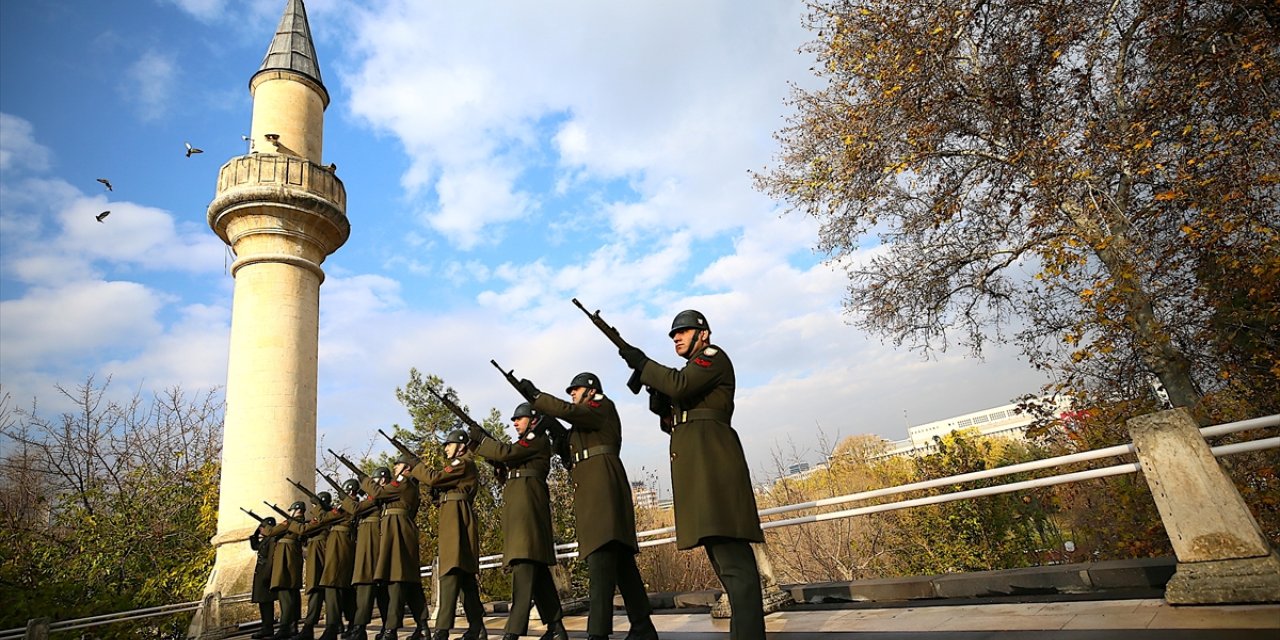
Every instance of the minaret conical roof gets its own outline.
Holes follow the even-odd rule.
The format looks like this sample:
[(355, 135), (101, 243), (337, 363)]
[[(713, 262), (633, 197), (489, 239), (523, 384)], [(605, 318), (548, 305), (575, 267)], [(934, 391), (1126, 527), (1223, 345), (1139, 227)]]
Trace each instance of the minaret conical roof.
[(258, 73), (270, 70), (289, 70), (305, 76), (316, 82), (325, 93), (325, 102), (328, 102), (327, 90), (324, 86), (309, 27), (303, 0), (288, 0), (283, 15), (268, 49)]

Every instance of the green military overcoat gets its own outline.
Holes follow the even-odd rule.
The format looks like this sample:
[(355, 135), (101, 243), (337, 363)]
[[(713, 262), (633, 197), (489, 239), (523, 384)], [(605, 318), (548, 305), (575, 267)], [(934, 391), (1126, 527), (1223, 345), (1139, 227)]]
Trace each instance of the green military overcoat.
[(503, 488), (503, 497), (504, 563), (508, 565), (517, 560), (529, 560), (548, 565), (556, 564), (547, 477), (550, 471), (551, 447), (549, 436), (531, 430), (514, 443), (509, 444), (487, 437), (480, 442), (476, 450), (477, 454), (506, 465), (509, 470), (508, 479)]
[(271, 584), (271, 589), (301, 589), (303, 585), (303, 565), (301, 543), (296, 534), (290, 530), (291, 521), (286, 520), (266, 530), (265, 535), (273, 537), (276, 541), (272, 559)]
[(440, 470), (434, 470), (420, 464), (407, 472), (426, 489), (438, 495), (437, 516), (439, 571), (442, 576), (455, 569), (472, 574), (479, 572), (479, 530), (473, 507), (474, 498), (478, 487), (478, 477), (475, 462), (469, 452), (446, 461), (446, 465)]
[[(358, 521), (355, 538), (356, 543), (351, 582), (354, 585), (375, 583), (378, 556), (380, 545), (380, 518), (381, 506), (369, 496), (357, 502), (348, 498), (343, 499), (344, 508), (352, 512)], [(373, 486), (370, 480), (369, 485), (361, 484), (368, 495)]]
[(648, 360), (641, 370), (641, 382), (671, 398), (675, 425), (671, 430), (670, 451), (677, 546), (681, 550), (700, 546), (706, 537), (721, 536), (762, 543), (763, 538), (749, 471), (738, 435), (730, 423), (734, 407), (735, 377), (732, 362), (722, 350), (713, 345), (694, 354), (679, 371)]
[(396, 480), (381, 487), (375, 487), (371, 497), (383, 506), (380, 523), (379, 550), (374, 580), (381, 582), (421, 583), (419, 531), (415, 519), (420, 506), (420, 498), (418, 480), (401, 474)]
[(313, 593), (321, 588), (320, 577), (323, 572), (325, 556), (325, 543), (327, 536), (327, 527), (319, 516), (304, 523), (290, 523), (290, 531), (296, 534), (304, 544), (303, 580), (305, 587), (305, 593)]
[(276, 541), (275, 537), (259, 535), (259, 530), (254, 530), (249, 539), (251, 547), (256, 553), (256, 561), (252, 584), (251, 601), (257, 603), (267, 603), (275, 601), (275, 596), (271, 592), (271, 582), (273, 557)]
[(633, 502), (630, 485), (619, 454), (622, 442), (621, 425), (615, 404), (606, 396), (599, 393), (582, 404), (571, 404), (542, 392), (532, 405), (535, 411), (566, 420), (570, 424), (569, 435), (570, 448), (575, 463), (570, 473), (574, 487), (574, 504), (579, 556), (583, 558), (611, 541), (617, 541), (638, 552)]
[(320, 586), (330, 588), (347, 588), (351, 586), (355, 551), (355, 534), (352, 514), (341, 507), (335, 507), (321, 516), (320, 521), (329, 528), (324, 548), (324, 567), (319, 579)]

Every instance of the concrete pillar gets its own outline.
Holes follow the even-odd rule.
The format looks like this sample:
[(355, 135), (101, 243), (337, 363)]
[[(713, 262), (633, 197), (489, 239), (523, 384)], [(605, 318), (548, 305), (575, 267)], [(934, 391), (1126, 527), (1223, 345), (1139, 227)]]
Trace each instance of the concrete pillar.
[(1280, 557), (1272, 548), (1230, 479), (1214, 458), (1195, 421), (1185, 407), (1132, 418), (1127, 423), (1144, 473), (1178, 560), (1176, 573), (1166, 587), (1166, 601), (1176, 604), (1271, 602), (1280, 601)]
[[(766, 615), (780, 610), (786, 606), (794, 603), (794, 599), (790, 592), (781, 589), (777, 581), (766, 543), (750, 543), (755, 558), (761, 582), (763, 610)], [(712, 607), (711, 614), (713, 618), (729, 618), (731, 614), (731, 607), (727, 593), (722, 593), (720, 597)]]
[(36, 618), (28, 621), (23, 639), (25, 640), (48, 640), (51, 618)]

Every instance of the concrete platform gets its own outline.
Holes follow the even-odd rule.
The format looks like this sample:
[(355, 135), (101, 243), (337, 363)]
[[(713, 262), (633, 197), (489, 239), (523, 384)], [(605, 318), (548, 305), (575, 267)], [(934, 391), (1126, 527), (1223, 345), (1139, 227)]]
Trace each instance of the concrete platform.
[[(1057, 640), (1159, 640), (1280, 639), (1280, 605), (1173, 606), (1157, 598), (1064, 601), (1044, 599), (1034, 602), (927, 603), (888, 607), (860, 605), (830, 605), (778, 612), (766, 617), (766, 630), (771, 640), (982, 640)], [(673, 640), (723, 640), (728, 635), (728, 621), (712, 619), (708, 613), (683, 610), (655, 611), (654, 621), (661, 637)], [(565, 617), (566, 627), (574, 639), (586, 638), (586, 615)], [(500, 638), (506, 617), (490, 616), (485, 619), (490, 638)], [(614, 616), (614, 640), (623, 639), (629, 626), (625, 615)], [(546, 629), (536, 621), (531, 623), (528, 638), (536, 639)], [(456, 640), (464, 630), (456, 629), (449, 635)], [(370, 638), (381, 628), (370, 626)]]

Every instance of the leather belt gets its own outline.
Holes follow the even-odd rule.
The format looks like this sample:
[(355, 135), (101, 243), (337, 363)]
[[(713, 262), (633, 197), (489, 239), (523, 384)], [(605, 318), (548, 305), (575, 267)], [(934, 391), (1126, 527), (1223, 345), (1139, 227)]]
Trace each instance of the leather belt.
[(330, 528), (331, 531), (348, 532), (350, 531), (350, 527), (343, 525), (335, 525)]
[(386, 516), (389, 515), (409, 515), (409, 510), (404, 508), (388, 508), (383, 511), (382, 515)]
[(449, 492), (440, 496), (439, 500), (440, 502), (453, 501), (464, 501), (468, 499), (467, 493), (462, 492)]
[(598, 445), (600, 446), (590, 447), (583, 451), (574, 453), (573, 460), (576, 463), (591, 457), (610, 454), (614, 455), (618, 455), (619, 451), (618, 447), (610, 445)]
[(281, 538), (277, 540), (278, 543), (293, 544), (297, 542), (296, 538)]
[(508, 479), (521, 478), (521, 477), (528, 478), (536, 478), (540, 475), (533, 470), (527, 469), (516, 469), (509, 471)]
[(731, 413), (719, 409), (699, 408), (689, 410), (673, 411), (673, 423), (676, 426), (697, 420), (708, 420), (720, 422), (729, 426)]

